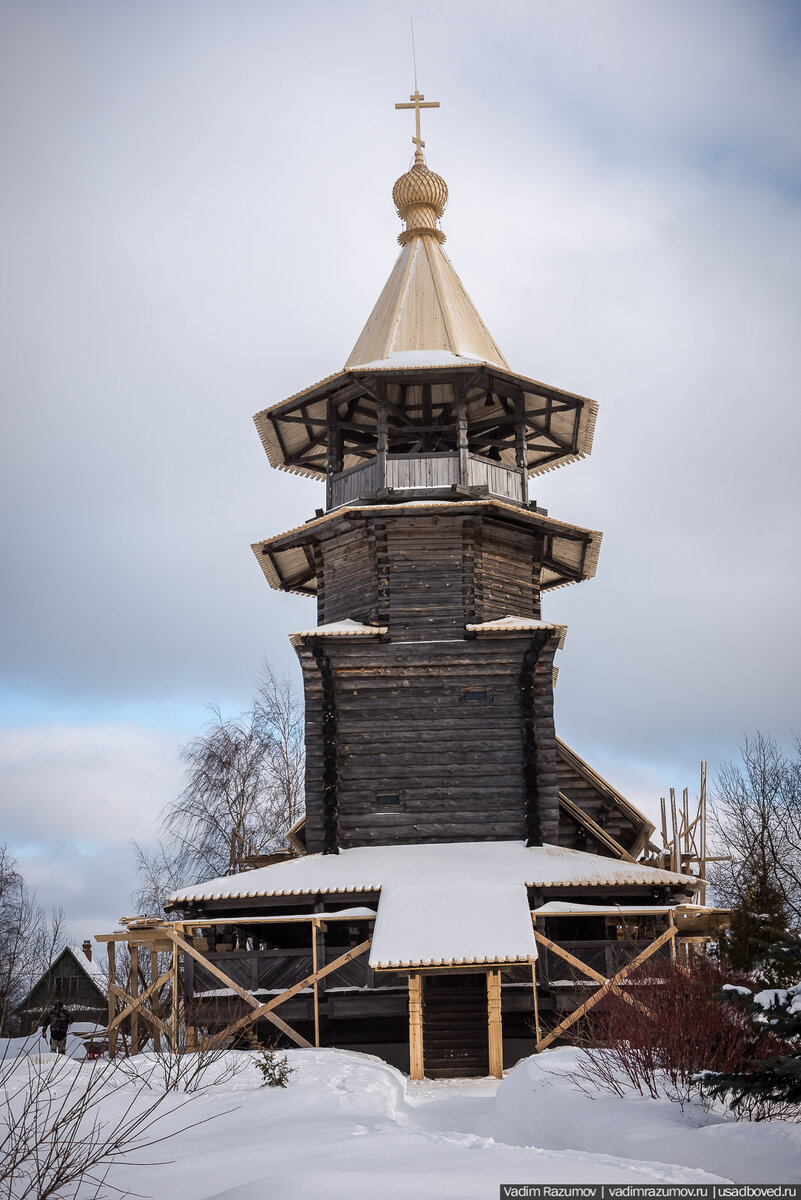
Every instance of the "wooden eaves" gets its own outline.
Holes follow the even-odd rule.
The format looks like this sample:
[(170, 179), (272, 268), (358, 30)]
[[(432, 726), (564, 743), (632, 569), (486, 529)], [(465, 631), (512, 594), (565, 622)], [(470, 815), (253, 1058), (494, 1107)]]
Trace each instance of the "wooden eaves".
[(467, 402), (471, 436), (479, 444), (500, 449), (502, 461), (514, 466), (515, 456), (513, 427), (516, 403), (523, 403), (529, 473), (535, 475), (591, 454), (597, 410), (594, 400), (503, 370), (491, 363), (473, 361), (441, 367), (388, 367), (338, 372), (280, 403), (255, 414), (254, 421), (271, 466), (321, 480), (326, 476), (329, 431), (334, 425), (343, 439), (344, 468), (376, 455), (379, 399), (387, 404), (396, 432), (406, 424), (416, 428), (407, 409), (386, 397), (393, 384), (403, 388), (433, 388), (445, 393), (437, 402), (443, 411), (435, 428), (443, 430), (445, 413), (461, 398)]
[[(484, 514), (527, 527), (541, 534), (545, 541), (542, 568), (553, 576), (542, 583), (542, 592), (595, 577), (602, 538), (600, 532), (579, 527), (499, 499), (451, 501), (432, 500), (429, 506), (432, 511), (443, 511), (449, 514)], [(401, 516), (407, 507), (401, 502), (396, 504), (346, 505), (315, 518), (294, 529), (252, 545), (253, 552), (270, 586), (276, 589), (307, 595), (316, 595), (317, 577), (311, 547), (325, 536), (330, 526), (344, 519), (362, 520), (368, 517)], [(423, 509), (419, 501), (412, 511), (417, 514)]]

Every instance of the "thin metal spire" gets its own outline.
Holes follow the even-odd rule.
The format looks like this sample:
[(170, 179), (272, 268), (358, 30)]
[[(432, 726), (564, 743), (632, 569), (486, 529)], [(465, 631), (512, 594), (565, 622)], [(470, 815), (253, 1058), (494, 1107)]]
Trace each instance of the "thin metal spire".
[(413, 61), (414, 81), (414, 87), (416, 93), (418, 90), (418, 82), (417, 69), (415, 45), (413, 17), (410, 17), (411, 37)]

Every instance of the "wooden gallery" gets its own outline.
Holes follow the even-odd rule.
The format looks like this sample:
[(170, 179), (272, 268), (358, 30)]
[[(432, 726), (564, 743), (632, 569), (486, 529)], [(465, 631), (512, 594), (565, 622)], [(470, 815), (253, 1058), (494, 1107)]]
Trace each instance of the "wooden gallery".
[[(251, 1031), (295, 1045), (350, 1047), (378, 1054), (416, 1077), (500, 1073), (522, 1056), (545, 1047), (651, 954), (675, 955), (709, 931), (691, 856), (655, 856), (651, 823), (556, 736), (553, 716), (554, 660), (566, 630), (541, 618), (541, 593), (593, 577), (602, 535), (553, 518), (529, 496), (530, 478), (590, 454), (597, 409), (593, 401), (514, 373), (480, 318), (444, 251), (440, 221), (448, 196), (445, 181), (425, 165), (419, 109), (435, 107), (416, 92), (404, 107), (416, 111), (415, 163), (395, 184), (392, 197), (404, 226), (399, 257), (344, 369), (255, 417), (270, 465), (326, 482), (326, 507), (301, 526), (252, 547), (271, 587), (317, 598), (316, 624), (293, 635), (305, 687), (306, 817), (287, 835), (293, 850), (264, 865), (184, 888), (169, 898), (170, 921), (130, 919), (122, 932), (101, 936), (111, 947), (110, 1042), (124, 1017), (176, 1043), (221, 1044)], [(134, 956), (172, 949), (171, 966), (143, 992), (113, 977), (116, 941), (128, 941)], [(155, 1015), (152, 999), (172, 975), (176, 985), (171, 1019)]]

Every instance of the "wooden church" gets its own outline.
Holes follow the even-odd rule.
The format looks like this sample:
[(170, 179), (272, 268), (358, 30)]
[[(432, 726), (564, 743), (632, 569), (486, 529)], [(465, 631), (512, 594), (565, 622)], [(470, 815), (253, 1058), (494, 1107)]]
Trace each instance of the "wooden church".
[[(396, 264), (343, 369), (256, 416), (256, 424), (270, 464), (326, 483), (326, 505), (304, 524), (252, 547), (271, 587), (317, 598), (316, 624), (292, 635), (303, 673), (306, 713), (306, 818), (289, 833), (293, 858), (181, 889), (170, 897), (170, 922), (130, 921), (125, 931), (101, 939), (171, 949), (184, 1004), (172, 1023), (183, 1019), (195, 1044), (218, 1044), (257, 1027), (294, 1044), (359, 1048), (379, 1054), (416, 1076), (500, 1072), (521, 1056), (548, 1045), (643, 960), (703, 935), (694, 877), (645, 863), (653, 825), (555, 735), (553, 661), (566, 629), (541, 618), (541, 593), (593, 577), (602, 535), (553, 518), (530, 497), (531, 478), (590, 454), (597, 411), (594, 401), (515, 373), (488, 332), (442, 248), (447, 186), (426, 164), (420, 132), (420, 109), (436, 106), (416, 92), (403, 107), (415, 111), (414, 163), (395, 183), (392, 196), (403, 225)], [(147, 1008), (141, 997), (117, 985), (110, 1023)]]

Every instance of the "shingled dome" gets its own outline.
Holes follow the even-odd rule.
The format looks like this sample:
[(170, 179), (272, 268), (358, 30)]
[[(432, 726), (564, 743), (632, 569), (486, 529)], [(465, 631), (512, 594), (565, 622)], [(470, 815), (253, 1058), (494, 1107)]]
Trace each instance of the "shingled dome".
[(424, 162), (416, 162), (411, 169), (396, 181), (392, 194), (399, 216), (405, 221), (406, 229), (397, 239), (404, 245), (416, 232), (433, 234), (439, 241), (445, 241), (445, 235), (437, 229), (436, 223), (442, 216), (448, 200), (448, 188), (443, 178), (431, 171)]

